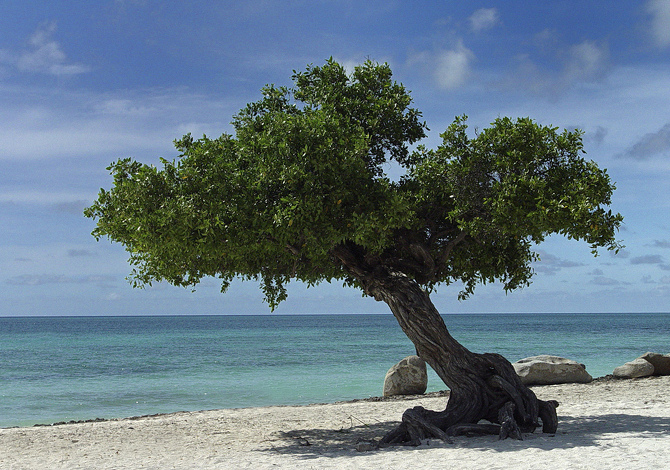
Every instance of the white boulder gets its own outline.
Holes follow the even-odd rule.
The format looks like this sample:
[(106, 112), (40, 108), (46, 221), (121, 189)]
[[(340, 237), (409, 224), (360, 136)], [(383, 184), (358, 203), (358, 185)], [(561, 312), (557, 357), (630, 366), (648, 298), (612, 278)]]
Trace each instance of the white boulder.
[(593, 380), (592, 376), (587, 372), (584, 365), (572, 360), (560, 357), (548, 355), (540, 355), (519, 360), (512, 364), (517, 374), (521, 379), (522, 383), (529, 385), (543, 385), (569, 383), (587, 383)]
[(414, 355), (405, 358), (395, 365), (390, 368), (385, 377), (383, 391), (383, 396), (424, 394), (427, 388), (427, 371), (426, 364), (419, 356)]
[(615, 377), (622, 378), (636, 378), (654, 375), (655, 370), (654, 365), (644, 358), (640, 357), (614, 369), (613, 374)]

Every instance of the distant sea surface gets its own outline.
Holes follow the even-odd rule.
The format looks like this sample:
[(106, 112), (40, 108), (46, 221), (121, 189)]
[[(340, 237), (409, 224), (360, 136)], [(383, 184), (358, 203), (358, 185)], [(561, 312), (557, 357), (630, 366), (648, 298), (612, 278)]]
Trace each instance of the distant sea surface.
[[(237, 316), (57, 317), (0, 318), (0, 427), (25, 426), (73, 420), (126, 417), (150, 414), (211, 409), (332, 402), (381, 395), (384, 376), (389, 367), (415, 350), (391, 315), (292, 315)], [(581, 362), (594, 377), (610, 374), (614, 368), (649, 351), (670, 353), (670, 314), (649, 314), (548, 314), (444, 315), (445, 321), (453, 337), (474, 352), (497, 352), (512, 361), (539, 354), (559, 355)], [(431, 370), (429, 392), (447, 388)]]

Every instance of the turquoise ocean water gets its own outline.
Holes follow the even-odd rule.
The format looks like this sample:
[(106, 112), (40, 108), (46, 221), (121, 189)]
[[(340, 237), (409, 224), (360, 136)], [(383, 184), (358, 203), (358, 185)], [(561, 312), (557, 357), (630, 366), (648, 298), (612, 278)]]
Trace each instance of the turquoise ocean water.
[[(126, 417), (149, 414), (210, 409), (340, 401), (381, 395), (384, 375), (391, 365), (415, 351), (391, 315), (269, 315), (265, 316), (42, 317), (0, 318), (0, 427), (23, 426), (73, 420)], [(595, 378), (608, 374), (616, 367), (648, 351), (670, 353), (670, 314), (513, 314), (504, 315), (444, 315), (446, 324), (455, 338), (474, 352), (498, 352), (512, 361), (538, 354), (553, 354), (581, 361)], [(429, 392), (446, 388), (431, 370)]]

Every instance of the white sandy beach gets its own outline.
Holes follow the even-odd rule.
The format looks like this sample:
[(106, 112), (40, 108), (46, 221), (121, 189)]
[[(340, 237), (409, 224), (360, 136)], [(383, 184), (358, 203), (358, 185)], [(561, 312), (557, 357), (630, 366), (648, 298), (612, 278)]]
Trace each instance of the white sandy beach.
[(556, 435), (526, 434), (523, 441), (507, 440), (499, 442), (495, 436), (455, 438), (453, 445), (433, 440), (417, 448), (396, 447), (360, 452), (355, 449), (357, 442), (378, 438), (395, 425), (406, 408), (419, 405), (433, 409), (443, 409), (445, 397), (423, 397), (384, 401), (364, 401), (316, 405), (219, 410), (43, 427), (0, 429), (0, 469), (262, 469), (402, 469), (406, 468), (495, 469), (670, 469), (670, 376), (631, 380), (599, 381), (587, 385), (577, 384), (534, 387), (539, 398), (559, 400), (559, 429)]

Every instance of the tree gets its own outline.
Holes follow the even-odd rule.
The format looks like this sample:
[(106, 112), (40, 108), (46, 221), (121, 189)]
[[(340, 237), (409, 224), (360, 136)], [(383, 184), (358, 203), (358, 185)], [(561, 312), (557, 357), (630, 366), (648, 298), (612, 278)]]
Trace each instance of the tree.
[[(205, 276), (219, 277), (224, 292), (233, 278), (258, 280), (272, 309), (287, 297), (285, 285), (294, 278), (311, 286), (324, 281), (342, 281), (387, 304), (418, 352), (451, 390), (446, 409), (438, 412), (417, 408), (406, 411), (399, 427), (383, 438), (382, 443), (415, 443), (431, 435), (448, 441), (450, 435), (477, 432), (516, 436), (542, 425), (544, 432), (556, 432), (556, 401), (541, 401), (519, 381), (510, 363), (500, 355), (473, 353), (453, 339), (428, 294), (439, 284), (462, 283), (461, 299), (471, 295), (478, 284), (500, 281), (506, 291), (528, 285), (533, 274), (531, 263), (539, 257), (532, 248), (554, 232), (589, 243), (595, 254), (598, 248), (618, 250), (615, 234), (624, 219), (607, 209), (614, 187), (605, 171), (582, 158), (581, 133), (539, 125), (530, 119), (497, 118), (490, 127), (468, 136), (466, 117), (457, 117), (441, 136), (443, 143), (433, 150), (410, 146), (425, 137), (427, 128), (404, 86), (392, 80), (390, 67), (368, 61), (349, 74), (331, 59), (322, 66), (310, 66), (303, 72), (293, 72), (293, 88), (266, 86), (261, 99), (244, 107), (233, 119), (235, 134), (195, 140), (189, 133), (174, 144), (182, 154), (176, 161), (162, 160), (162, 169), (124, 158), (108, 167), (114, 179), (111, 191), (104, 190), (84, 215), (98, 220), (93, 235), (124, 244), (134, 268), (131, 278), (135, 287), (162, 280), (180, 286), (194, 286)], [(405, 175), (392, 181), (385, 172), (392, 159)]]

